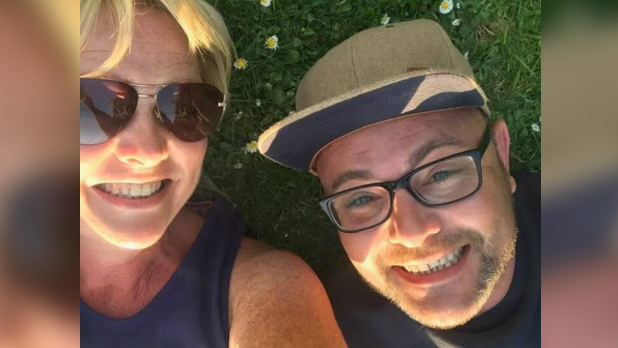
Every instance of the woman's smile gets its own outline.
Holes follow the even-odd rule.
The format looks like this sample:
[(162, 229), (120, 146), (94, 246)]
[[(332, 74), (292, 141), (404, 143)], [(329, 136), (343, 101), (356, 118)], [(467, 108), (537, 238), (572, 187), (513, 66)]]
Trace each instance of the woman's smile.
[(99, 184), (93, 187), (93, 191), (97, 197), (106, 203), (124, 209), (146, 209), (159, 206), (164, 199), (169, 195), (175, 185), (173, 180), (165, 179), (165, 180), (150, 182), (142, 184), (134, 183), (109, 183)]
[(135, 200), (145, 199), (157, 194), (167, 185), (172, 181), (166, 179), (144, 183), (104, 183), (96, 185), (95, 188), (113, 196)]

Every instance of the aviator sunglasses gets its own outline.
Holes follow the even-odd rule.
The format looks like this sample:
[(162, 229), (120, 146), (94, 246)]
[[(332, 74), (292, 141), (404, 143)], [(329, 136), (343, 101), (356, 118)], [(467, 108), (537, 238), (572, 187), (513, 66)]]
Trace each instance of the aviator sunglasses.
[[(186, 142), (196, 142), (204, 139), (214, 132), (218, 126), (227, 106), (227, 96), (214, 86), (202, 83), (176, 83), (165, 85), (146, 85), (130, 84), (112, 80), (80, 78), (80, 145), (94, 145), (104, 143), (119, 134), (131, 121), (134, 115), (140, 98), (155, 98), (156, 105), (154, 114), (158, 121), (170, 132), (180, 140)], [(135, 88), (158, 89), (157, 94), (140, 94)]]

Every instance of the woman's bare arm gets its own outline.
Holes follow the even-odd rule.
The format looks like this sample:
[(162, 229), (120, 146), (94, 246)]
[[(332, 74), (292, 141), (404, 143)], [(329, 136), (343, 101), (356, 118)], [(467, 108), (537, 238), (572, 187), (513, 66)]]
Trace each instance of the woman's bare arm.
[(244, 238), (233, 269), (230, 290), (230, 348), (325, 347), (348, 347), (337, 324), (327, 295), (321, 283), (313, 271), (302, 259), (290, 252), (277, 250), (254, 240)]

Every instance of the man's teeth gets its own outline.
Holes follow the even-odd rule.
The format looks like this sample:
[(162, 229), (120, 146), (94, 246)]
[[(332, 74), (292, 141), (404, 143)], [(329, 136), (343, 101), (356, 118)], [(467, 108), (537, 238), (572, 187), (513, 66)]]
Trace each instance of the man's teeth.
[(455, 251), (429, 264), (423, 265), (417, 265), (403, 266), (408, 272), (419, 275), (422, 275), (434, 273), (450, 267), (456, 264), (460, 259), (462, 255), (464, 247), (461, 247)]
[(110, 183), (99, 185), (98, 184), (98, 188), (109, 194), (120, 197), (124, 198), (133, 199), (137, 199), (146, 198), (155, 194), (160, 190), (162, 186), (162, 181), (157, 182), (150, 183), (144, 184), (120, 184)]

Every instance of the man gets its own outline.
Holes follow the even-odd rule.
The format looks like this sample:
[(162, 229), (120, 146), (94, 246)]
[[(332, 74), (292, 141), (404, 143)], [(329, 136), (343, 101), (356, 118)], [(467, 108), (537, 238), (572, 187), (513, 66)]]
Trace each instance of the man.
[(329, 270), (323, 278), (339, 323), (350, 347), (540, 347), (540, 176), (529, 174), (510, 176), (509, 171), (509, 132), (504, 121), (490, 122), (486, 96), (474, 79), (471, 67), (438, 24), (427, 20), (417, 20), (363, 31), (329, 51), (304, 77), (297, 94), (297, 113), (272, 127), (260, 137), (259, 148), (264, 155), (281, 164), (317, 175), (323, 188), (320, 204), (338, 230), (344, 248), (350, 261)]

